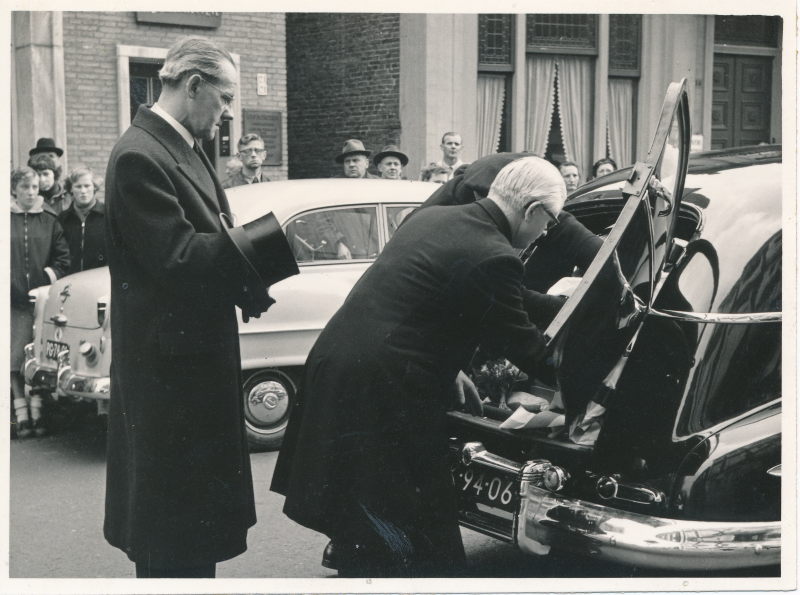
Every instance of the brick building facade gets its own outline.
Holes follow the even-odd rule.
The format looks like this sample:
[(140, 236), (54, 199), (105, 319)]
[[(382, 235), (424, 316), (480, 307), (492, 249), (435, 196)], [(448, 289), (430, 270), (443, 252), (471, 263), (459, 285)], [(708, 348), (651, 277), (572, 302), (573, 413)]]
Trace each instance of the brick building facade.
[[(236, 153), (236, 142), (243, 132), (243, 113), (248, 110), (280, 112), (281, 123), (280, 138), (281, 154), (277, 165), (264, 165), (266, 175), (273, 180), (286, 179), (288, 175), (288, 157), (286, 137), (286, 41), (284, 13), (220, 13), (217, 27), (153, 24), (140, 19), (135, 12), (88, 12), (18, 12), (13, 14), (12, 63), (16, 76), (12, 76), (12, 120), (15, 124), (12, 134), (12, 161), (16, 167), (27, 162), (27, 152), (39, 137), (53, 137), (67, 152), (62, 160), (68, 164), (86, 164), (102, 176), (105, 172), (108, 156), (117, 140), (130, 122), (135, 92), (133, 85), (157, 85), (157, 71), (168, 49), (179, 36), (202, 35), (218, 40), (238, 61), (239, 89), (234, 105), (235, 118), (230, 135), (232, 153)], [(225, 154), (220, 155), (219, 139), (206, 148), (224, 179)], [(37, 76), (27, 80), (34, 68), (42, 65), (52, 69), (49, 77)], [(50, 101), (35, 106), (35, 113), (29, 113), (35, 95), (53, 97)], [(259, 94), (257, 84), (258, 74), (266, 75), (266, 94)], [(63, 89), (58, 88), (59, 75), (63, 81)]]
[(347, 139), (359, 138), (374, 156), (384, 145), (400, 143), (399, 79), (400, 75), (400, 18), (398, 14), (345, 13), (287, 13), (286, 24), (289, 110), (288, 117), (289, 170), (291, 178), (315, 178), (342, 175), (342, 167), (333, 161)]

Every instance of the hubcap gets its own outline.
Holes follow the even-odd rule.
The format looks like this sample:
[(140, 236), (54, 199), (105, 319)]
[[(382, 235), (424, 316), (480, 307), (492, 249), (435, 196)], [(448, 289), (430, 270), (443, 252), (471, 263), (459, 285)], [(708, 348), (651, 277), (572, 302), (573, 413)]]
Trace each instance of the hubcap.
[(289, 406), (289, 396), (287, 390), (281, 382), (274, 380), (266, 380), (258, 384), (251, 389), (246, 400), (250, 419), (256, 426), (270, 426), (275, 424), (285, 417)]

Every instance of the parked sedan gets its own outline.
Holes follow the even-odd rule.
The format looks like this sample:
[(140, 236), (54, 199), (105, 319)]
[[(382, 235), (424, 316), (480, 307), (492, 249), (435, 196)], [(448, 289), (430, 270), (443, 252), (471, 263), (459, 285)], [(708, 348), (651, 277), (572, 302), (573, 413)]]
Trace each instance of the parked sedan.
[(781, 148), (775, 145), (698, 153), (688, 159), (688, 101), (684, 85), (671, 87), (650, 155), (642, 162), (577, 189), (564, 207), (606, 241), (570, 298), (544, 333), (552, 348), (553, 379), (530, 380), (510, 403), (535, 402), (536, 407), (510, 409), (486, 406), (486, 417), (478, 418), (459, 412), (450, 412), (454, 481), (460, 495), (461, 524), (508, 542), (531, 554), (544, 555), (553, 550), (638, 566), (683, 571), (707, 571), (778, 565), (781, 553), (781, 321), (782, 225)]
[[(239, 226), (272, 211), (283, 227), (299, 265), (300, 273), (269, 288), (275, 303), (266, 314), (239, 327), (244, 386), (244, 403), (248, 435), (252, 448), (277, 448), (282, 440), (302, 367), (317, 337), (364, 271), (376, 258), (403, 218), (439, 187), (434, 184), (408, 181), (327, 179), (287, 181), (233, 188), (226, 192)], [(35, 391), (63, 397), (96, 401), (99, 414), (107, 414), (109, 398), (109, 369), (111, 361), (110, 280), (107, 267), (64, 277), (53, 285), (30, 292), (35, 305), (35, 341), (26, 347), (25, 378)]]

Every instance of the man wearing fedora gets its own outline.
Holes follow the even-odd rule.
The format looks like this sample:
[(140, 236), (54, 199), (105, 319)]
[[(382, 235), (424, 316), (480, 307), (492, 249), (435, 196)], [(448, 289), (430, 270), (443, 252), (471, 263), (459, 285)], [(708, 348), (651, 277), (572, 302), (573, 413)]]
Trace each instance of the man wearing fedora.
[(163, 89), (156, 105), (142, 107), (111, 153), (106, 176), (106, 235), (111, 284), (111, 310), (114, 357), (110, 373), (112, 394), (108, 423), (106, 500), (104, 534), (110, 544), (122, 550), (135, 564), (138, 578), (214, 578), (216, 564), (245, 552), (247, 531), (256, 521), (248, 445), (244, 422), (239, 337), (235, 305), (241, 307), (244, 320), (261, 314), (272, 302), (260, 277), (264, 267), (248, 265), (220, 219), (231, 214), (222, 185), (199, 143), (213, 139), (223, 120), (231, 118), (237, 72), (231, 55), (216, 42), (202, 37), (185, 37), (171, 46), (160, 73)]
[(50, 138), (41, 138), (38, 139), (35, 147), (29, 151), (29, 156), (32, 157), (38, 154), (44, 154), (48, 156), (58, 165), (59, 159), (63, 154), (63, 149), (56, 146), (54, 139)]
[(349, 139), (345, 144), (341, 153), (335, 157), (335, 162), (339, 164), (343, 164), (344, 174), (344, 178), (363, 179), (378, 179), (378, 177), (368, 172), (370, 150), (368, 152), (361, 141), (357, 139)]
[(402, 169), (408, 164), (408, 156), (402, 153), (396, 145), (387, 145), (375, 156), (373, 161), (381, 175), (381, 179), (388, 179), (397, 180), (402, 179)]

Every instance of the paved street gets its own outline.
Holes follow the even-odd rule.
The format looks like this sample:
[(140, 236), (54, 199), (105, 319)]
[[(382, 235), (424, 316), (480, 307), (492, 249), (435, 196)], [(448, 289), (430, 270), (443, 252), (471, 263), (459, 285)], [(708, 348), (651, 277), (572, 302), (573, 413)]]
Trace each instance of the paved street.
[[(105, 449), (104, 430), (95, 418), (82, 418), (54, 435), (39, 439), (12, 440), (10, 447), (10, 578), (133, 578), (133, 565), (123, 553), (107, 544), (102, 536), (105, 469)], [(268, 490), (277, 452), (252, 454), (258, 522), (248, 535), (248, 551), (235, 559), (219, 564), (217, 574), (221, 578), (323, 578), (337, 575), (319, 564), (327, 538), (293, 523), (280, 512), (284, 499)], [(642, 577), (665, 575), (572, 558), (529, 558), (508, 545), (462, 528), (471, 574), (477, 577)]]

